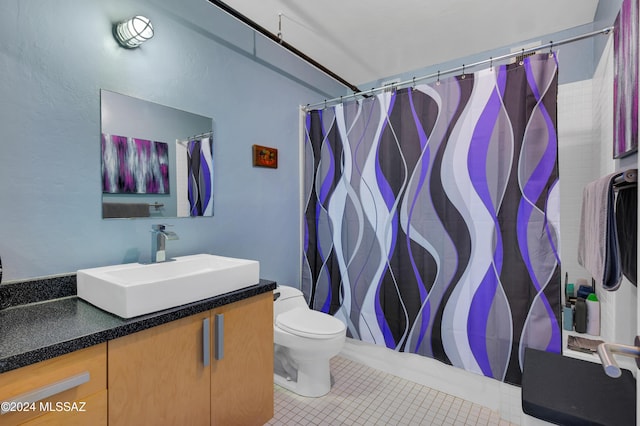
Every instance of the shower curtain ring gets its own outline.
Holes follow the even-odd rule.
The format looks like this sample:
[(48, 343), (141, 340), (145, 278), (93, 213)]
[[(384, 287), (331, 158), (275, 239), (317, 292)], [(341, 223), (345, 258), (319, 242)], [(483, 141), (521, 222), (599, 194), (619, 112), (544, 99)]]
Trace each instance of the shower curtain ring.
[(466, 78), (465, 71), (465, 64), (463, 64), (462, 67), (462, 74), (461, 79), (465, 79)]
[(437, 80), (436, 85), (439, 86), (440, 84), (440, 72), (438, 69), (437, 76)]
[(324, 103), (324, 105), (323, 110), (327, 108), (327, 101), (325, 98)]
[(412, 79), (413, 82), (412, 87), (412, 91), (415, 91), (416, 89), (415, 75)]
[(553, 41), (550, 41), (550, 45), (549, 56), (550, 58), (553, 57)]
[(494, 58), (490, 57), (490, 70), (494, 69), (493, 68), (493, 59)]
[(522, 47), (520, 61), (519, 60), (519, 65), (523, 65), (524, 63), (524, 58), (525, 52), (524, 54), (525, 49), (523, 48)]

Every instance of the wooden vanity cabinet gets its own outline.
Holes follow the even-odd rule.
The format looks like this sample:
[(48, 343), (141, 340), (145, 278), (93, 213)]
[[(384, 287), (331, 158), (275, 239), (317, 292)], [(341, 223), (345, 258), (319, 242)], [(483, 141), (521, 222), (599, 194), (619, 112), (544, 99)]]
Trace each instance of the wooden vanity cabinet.
[[(9, 408), (9, 412), (0, 415), (0, 426), (21, 424), (34, 425), (107, 425), (107, 397), (106, 366), (107, 344), (103, 343), (17, 369), (0, 374), (0, 399), (3, 403), (2, 410)], [(25, 406), (25, 400), (33, 401)]]
[(263, 294), (110, 341), (108, 350), (109, 425), (138, 425), (142, 424), (173, 425), (262, 425), (273, 417), (273, 305), (272, 292)]

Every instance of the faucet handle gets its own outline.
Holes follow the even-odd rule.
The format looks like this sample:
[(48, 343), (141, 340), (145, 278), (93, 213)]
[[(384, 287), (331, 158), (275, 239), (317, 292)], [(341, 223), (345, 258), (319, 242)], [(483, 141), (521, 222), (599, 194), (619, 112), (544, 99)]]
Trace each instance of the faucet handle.
[(163, 231), (167, 228), (165, 227), (171, 227), (174, 225), (164, 224), (153, 224), (152, 226), (152, 230), (155, 231)]

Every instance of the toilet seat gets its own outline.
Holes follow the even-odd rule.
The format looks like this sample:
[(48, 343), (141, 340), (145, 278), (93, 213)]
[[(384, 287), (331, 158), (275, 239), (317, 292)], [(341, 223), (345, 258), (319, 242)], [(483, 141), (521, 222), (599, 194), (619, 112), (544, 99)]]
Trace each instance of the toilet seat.
[(278, 315), (275, 325), (283, 330), (295, 335), (315, 339), (329, 339), (345, 332), (345, 326), (341, 321), (327, 314), (303, 308), (296, 308)]

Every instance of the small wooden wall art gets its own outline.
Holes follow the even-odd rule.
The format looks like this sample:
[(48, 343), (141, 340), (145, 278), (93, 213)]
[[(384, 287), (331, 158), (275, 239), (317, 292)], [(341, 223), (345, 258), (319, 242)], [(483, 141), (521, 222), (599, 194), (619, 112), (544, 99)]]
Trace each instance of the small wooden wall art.
[(269, 147), (253, 144), (253, 165), (259, 167), (278, 168), (278, 149)]

